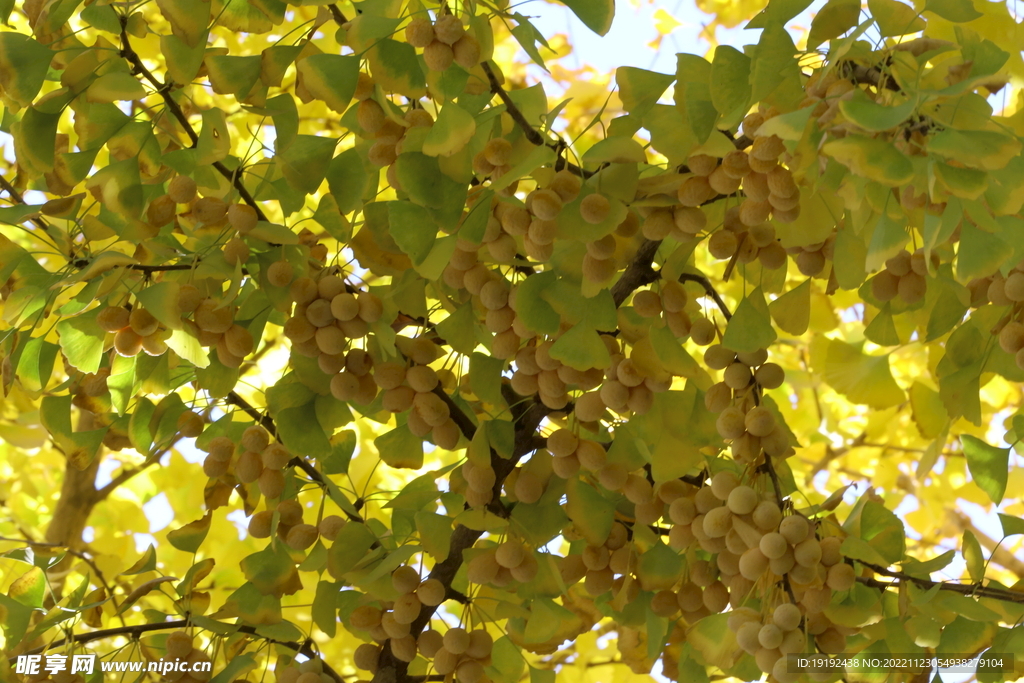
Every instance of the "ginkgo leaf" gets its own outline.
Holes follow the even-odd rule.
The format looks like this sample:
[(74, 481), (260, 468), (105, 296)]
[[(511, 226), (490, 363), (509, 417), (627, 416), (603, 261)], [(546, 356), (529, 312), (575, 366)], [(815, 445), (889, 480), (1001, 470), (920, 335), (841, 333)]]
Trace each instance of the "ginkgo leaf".
[(470, 114), (456, 103), (450, 102), (442, 107), (435, 121), (423, 143), (422, 152), (429, 156), (451, 156), (463, 149), (476, 132), (476, 122)]
[(988, 496), (994, 503), (999, 504), (1002, 500), (1007, 486), (1008, 470), (1009, 448), (998, 448), (990, 445), (974, 436), (965, 434), (961, 436), (961, 441), (968, 468), (974, 481)]
[(879, 27), (880, 35), (884, 37), (906, 35), (924, 30), (926, 23), (914, 8), (896, 0), (868, 0), (868, 8)]
[(855, 403), (864, 404), (877, 409), (883, 409), (904, 401), (904, 393), (896, 383), (891, 374), (888, 355), (872, 356), (864, 354), (858, 346), (849, 344), (839, 340), (830, 340), (828, 344), (826, 362), (824, 369), (824, 378), (829, 385)]
[(809, 278), (802, 283), (771, 302), (768, 306), (772, 318), (779, 327), (790, 334), (797, 336), (804, 334), (809, 326), (811, 304), (810, 300), (811, 288)]
[(760, 288), (757, 288), (741, 301), (727, 326), (721, 343), (728, 348), (739, 353), (753, 352), (759, 349), (766, 349), (776, 338), (776, 334), (772, 326), (768, 307), (765, 303)]
[[(849, 136), (844, 138), (827, 142), (821, 150), (846, 166), (856, 174), (890, 187), (896, 187), (907, 183), (913, 178), (913, 167), (910, 161), (890, 143), (880, 139), (857, 136)], [(859, 12), (859, 4), (854, 7)]]

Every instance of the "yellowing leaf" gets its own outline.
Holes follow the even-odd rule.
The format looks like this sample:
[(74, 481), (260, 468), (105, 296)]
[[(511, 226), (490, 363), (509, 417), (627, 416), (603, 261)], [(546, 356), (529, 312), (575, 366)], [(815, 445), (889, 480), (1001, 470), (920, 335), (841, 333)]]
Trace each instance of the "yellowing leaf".
[(773, 301), (768, 305), (772, 318), (781, 329), (795, 336), (802, 335), (807, 330), (810, 319), (810, 306), (811, 280), (807, 279), (802, 283)]
[(331, 109), (340, 114), (345, 112), (355, 91), (359, 70), (359, 58), (351, 55), (347, 56), (327, 54), (316, 54), (303, 59), (297, 63), (298, 74), (302, 81), (303, 87), (315, 98), (322, 101)]
[(910, 161), (890, 143), (879, 139), (856, 136), (848, 136), (825, 144), (822, 151), (847, 167), (856, 174), (890, 187), (896, 187), (907, 183), (913, 178), (913, 168)]
[(837, 340), (829, 340), (824, 375), (826, 383), (855, 403), (864, 404), (877, 409), (883, 409), (904, 401), (904, 393), (896, 383), (891, 374), (888, 355), (878, 356), (870, 356), (863, 354), (859, 347)]
[(850, 29), (857, 25), (860, 9), (860, 2), (856, 0), (829, 0), (813, 19), (807, 38), (807, 49), (812, 50), (824, 42), (838, 37)]
[(423, 143), (422, 152), (429, 156), (451, 156), (462, 150), (476, 132), (476, 123), (472, 116), (464, 109), (454, 102), (448, 102), (442, 107), (434, 124), (427, 135)]
[(880, 35), (884, 37), (906, 35), (924, 30), (926, 24), (915, 9), (897, 0), (868, 0), (868, 8), (879, 27)]
[(739, 353), (751, 352), (761, 349), (767, 349), (777, 336), (772, 326), (768, 307), (765, 303), (761, 289), (757, 288), (741, 301), (728, 324), (721, 343), (728, 348)]
[(177, 549), (186, 552), (195, 553), (205, 539), (209, 531), (211, 522), (211, 513), (207, 512), (203, 517), (167, 533), (168, 542)]
[(984, 580), (985, 560), (980, 543), (972, 531), (968, 529), (964, 531), (962, 542), (962, 552), (967, 569), (970, 576), (973, 581), (978, 582)]

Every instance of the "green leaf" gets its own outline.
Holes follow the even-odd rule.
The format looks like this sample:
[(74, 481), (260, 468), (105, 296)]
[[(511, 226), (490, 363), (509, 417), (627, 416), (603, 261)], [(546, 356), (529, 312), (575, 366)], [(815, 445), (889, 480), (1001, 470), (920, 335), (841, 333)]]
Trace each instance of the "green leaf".
[(750, 78), (751, 68), (751, 59), (738, 50), (730, 46), (720, 45), (716, 48), (711, 70), (711, 100), (722, 118), (721, 127), (733, 127), (745, 116), (749, 107), (751, 92)]
[(999, 513), (998, 514), (1004, 537), (1024, 534), (1024, 519)]
[(539, 334), (549, 335), (557, 333), (562, 318), (543, 297), (543, 292), (557, 283), (557, 274), (553, 271), (546, 271), (524, 279), (520, 286), (517, 296), (517, 314), (527, 328)]
[(1009, 448), (996, 448), (973, 436), (965, 434), (961, 436), (964, 454), (973, 480), (988, 496), (997, 506), (1002, 500), (1006, 489), (1008, 473)]
[(623, 104), (623, 109), (630, 114), (640, 117), (647, 113), (660, 98), (676, 78), (672, 75), (664, 74), (633, 67), (618, 67), (616, 71), (615, 79), (619, 90), (619, 96)]
[(647, 160), (643, 147), (636, 141), (631, 138), (623, 137), (609, 137), (600, 141), (586, 151), (583, 156), (584, 166), (596, 166), (603, 163), (625, 164), (630, 163), (643, 163)]
[(995, 635), (998, 627), (995, 623), (980, 623), (959, 615), (953, 622), (946, 625), (943, 629), (938, 646), (935, 649), (935, 655), (939, 657), (952, 657), (977, 654), (988, 647)]
[(219, 108), (211, 108), (202, 112), (203, 123), (196, 146), (196, 164), (200, 167), (226, 158), (230, 152), (230, 132), (227, 125), (225, 112)]
[(968, 529), (964, 531), (962, 542), (962, 554), (964, 558), (969, 575), (973, 581), (980, 582), (984, 580), (985, 560), (980, 543), (972, 531)]
[(208, 0), (156, 0), (161, 12), (171, 25), (173, 33), (189, 47), (197, 47), (205, 38), (210, 19), (211, 4)]
[(927, 151), (957, 161), (969, 167), (985, 170), (997, 170), (1006, 166), (1009, 161), (1020, 154), (1021, 144), (1016, 138), (993, 131), (971, 130), (957, 130), (947, 128), (928, 138)]
[(392, 201), (387, 203), (390, 228), (390, 234), (400, 249), (409, 256), (414, 265), (422, 264), (429, 253), (435, 241), (437, 233), (437, 226), (427, 209), (407, 201)]
[(317, 190), (332, 164), (332, 158), (338, 141), (333, 138), (310, 135), (297, 135), (288, 147), (275, 157), (289, 186), (304, 194), (312, 194)]
[(376, 541), (376, 537), (365, 524), (357, 523), (348, 523), (343, 526), (328, 552), (328, 571), (332, 577), (339, 580), (362, 560)]
[(958, 281), (967, 282), (978, 277), (984, 277), (992, 274), (1008, 259), (1013, 255), (1013, 249), (999, 236), (977, 228), (970, 221), (963, 221), (960, 227), (961, 231), (956, 264), (956, 276)]
[[(781, 22), (766, 25), (752, 56), (750, 77), (752, 102), (762, 101), (775, 92), (783, 82), (790, 78), (799, 77), (799, 67), (796, 58), (797, 51), (792, 37)], [(795, 0), (806, 7), (806, 0)], [(770, 5), (778, 4), (777, 0)]]
[(0, 84), (5, 94), (20, 106), (26, 107), (31, 104), (41, 87), (54, 54), (50, 49), (29, 36), (14, 32), (2, 32), (0, 36)]
[(604, 36), (610, 30), (615, 12), (615, 5), (614, 0), (558, 0), (569, 7), (586, 26), (599, 35)]
[(869, 12), (879, 27), (880, 35), (884, 37), (899, 36), (923, 31), (926, 24), (915, 9), (903, 3), (892, 0), (868, 0), (868, 6)]
[(436, 325), (437, 332), (456, 352), (464, 354), (471, 354), (478, 344), (476, 330), (478, 322), (471, 302), (467, 302), (461, 306), (453, 313)]
[(453, 527), (451, 518), (431, 512), (422, 511), (414, 513), (415, 523), (424, 550), (432, 557), (435, 562), (442, 562), (447, 559), (450, 551), (450, 544)]
[(340, 584), (322, 580), (317, 583), (315, 596), (312, 603), (311, 616), (317, 627), (328, 636), (333, 638), (336, 633), (338, 611), (337, 606)]
[(279, 596), (288, 592), (294, 592), (294, 585), (298, 580), (298, 573), (293, 562), (282, 545), (269, 545), (263, 550), (243, 558), (239, 564), (245, 577), (257, 590), (261, 595), (272, 595)]
[(24, 574), (12, 582), (8, 590), (8, 597), (25, 606), (36, 608), (41, 608), (45, 597), (47, 581), (45, 572), (40, 567), (33, 567)]
[(699, 365), (680, 343), (667, 327), (653, 327), (648, 330), (652, 348), (666, 370), (676, 376), (688, 378), (695, 378), (700, 376), (703, 372)]
[(178, 356), (192, 364), (198, 368), (205, 368), (209, 366), (210, 362), (208, 353), (200, 344), (197, 338), (184, 329), (173, 330), (171, 335), (166, 341), (169, 349), (175, 352)]
[(209, 73), (210, 83), (215, 93), (233, 95), (241, 101), (247, 97), (259, 80), (261, 71), (262, 56), (258, 55), (238, 56), (217, 55), (206, 58), (205, 63)]
[(407, 43), (385, 38), (380, 40), (366, 55), (376, 82), (385, 92), (395, 92), (411, 99), (421, 98), (425, 94), (426, 82), (420, 60), (415, 49)]
[(57, 324), (57, 328), (61, 350), (69, 363), (81, 372), (94, 373), (99, 368), (102, 358), (105, 334), (96, 322), (96, 318), (101, 308), (95, 308), (90, 311), (75, 317), (63, 320)]
[(178, 303), (178, 297), (180, 289), (179, 283), (172, 281), (165, 281), (153, 284), (137, 292), (136, 296), (148, 312), (152, 314), (158, 321), (166, 327), (173, 330), (181, 328), (181, 312)]
[(26, 342), (21, 353), (17, 367), (17, 377), (23, 387), (29, 391), (34, 392), (42, 391), (46, 386), (51, 376), (58, 349), (57, 345), (45, 341), (44, 337), (33, 337)]
[(167, 533), (167, 540), (175, 548), (184, 552), (196, 553), (208, 534), (212, 518), (212, 512), (207, 512), (203, 517)]
[(164, 55), (170, 82), (181, 84), (191, 83), (196, 77), (203, 63), (207, 44), (206, 35), (201, 35), (192, 47), (176, 35), (169, 34), (160, 36), (160, 52)]
[(316, 54), (308, 57), (298, 62), (296, 66), (303, 85), (315, 99), (321, 100), (332, 110), (341, 115), (345, 112), (355, 92), (359, 70), (359, 58), (351, 55)]
[(829, 340), (828, 345), (824, 373), (824, 378), (827, 383), (854, 403), (864, 404), (877, 409), (883, 409), (901, 403), (904, 399), (904, 393), (893, 379), (889, 365), (889, 355), (869, 356), (862, 353), (859, 346), (848, 344), (839, 340)]
[(146, 91), (138, 80), (130, 74), (125, 72), (112, 71), (100, 76), (90, 84), (85, 93), (86, 100), (95, 103), (112, 103), (118, 101), (129, 101), (143, 99), (146, 95)]
[(728, 324), (722, 342), (724, 346), (738, 353), (752, 352), (761, 349), (766, 349), (778, 337), (772, 325), (768, 307), (765, 302), (760, 288), (757, 288), (744, 298), (740, 303)]
[(860, 0), (830, 0), (825, 5), (813, 18), (807, 40), (807, 50), (813, 50), (823, 43), (838, 37), (857, 25), (860, 12)]
[[(876, 132), (887, 131), (899, 125), (912, 114), (916, 107), (916, 101), (910, 100), (894, 106), (888, 106), (880, 104), (869, 98), (860, 90), (854, 90), (852, 98), (839, 101), (839, 108), (842, 113), (849, 121), (866, 130)], [(894, 0), (884, 0), (898, 5)]]
[(524, 657), (518, 646), (507, 636), (502, 636), (494, 642), (492, 650), (492, 663), (487, 669), (488, 675), (497, 683), (519, 683), (526, 665)]
[(637, 575), (641, 577), (642, 587), (647, 591), (668, 590), (677, 582), (682, 571), (683, 559), (676, 551), (661, 542), (655, 544), (648, 550), (640, 556)]
[(771, 302), (768, 306), (771, 316), (780, 329), (792, 335), (797, 336), (803, 335), (808, 329), (810, 317), (810, 307), (811, 281), (809, 278), (802, 283)]
[(496, 406), (505, 406), (505, 401), (501, 393), (501, 380), (505, 364), (504, 360), (492, 357), (475, 351), (470, 358), (469, 380), (471, 389), (481, 400)]
[[(913, 167), (909, 159), (890, 143), (880, 139), (857, 136), (850, 136), (845, 138), (831, 141), (825, 144), (821, 151), (847, 167), (856, 174), (890, 187), (898, 187), (910, 182), (913, 177)], [(859, 12), (859, 3), (855, 7)]]
[(584, 371), (591, 368), (604, 368), (609, 366), (611, 361), (607, 348), (594, 328), (581, 322), (575, 325), (558, 339), (550, 348), (551, 357), (577, 370)]
[(60, 115), (41, 111), (34, 107), (29, 107), (20, 120), (11, 126), (11, 131), (14, 135), (15, 151), (18, 161), (36, 174), (52, 170), (55, 159), (55, 141)]
[(419, 469), (423, 467), (423, 442), (421, 438), (414, 435), (406, 425), (402, 425), (374, 439), (374, 445), (381, 460), (392, 468)]
[(864, 336), (869, 340), (880, 346), (897, 346), (900, 342), (896, 329), (890, 304), (886, 303), (883, 307), (874, 317), (864, 330)]
[(290, 408), (280, 411), (275, 417), (279, 435), (283, 443), (296, 455), (323, 458), (330, 456), (332, 448), (324, 429), (316, 417), (315, 402), (301, 407)]
[(929, 11), (943, 18), (956, 24), (960, 24), (972, 21), (983, 16), (974, 6), (972, 0), (928, 0), (925, 4), (925, 11)]
[(615, 507), (613, 503), (604, 497), (591, 484), (576, 478), (572, 478), (567, 481), (566, 490), (567, 501), (565, 509), (567, 514), (590, 545), (602, 545), (608, 537), (611, 530), (615, 514)]
[(422, 145), (422, 154), (435, 157), (439, 156), (450, 157), (463, 149), (476, 132), (476, 121), (468, 112), (456, 103), (450, 102), (443, 105), (434, 124), (430, 129)]

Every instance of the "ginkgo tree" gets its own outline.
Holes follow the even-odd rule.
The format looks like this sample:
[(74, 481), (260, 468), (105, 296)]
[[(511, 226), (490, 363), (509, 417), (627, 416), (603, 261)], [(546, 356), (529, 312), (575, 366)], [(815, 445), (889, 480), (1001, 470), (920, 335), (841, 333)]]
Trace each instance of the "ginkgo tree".
[[(717, 24), (753, 28), (748, 46), (678, 56), (675, 74), (623, 67), (606, 76), (560, 64), (572, 46), (530, 23), (553, 6), (493, 0), (160, 0), (0, 1), (0, 128), (10, 141), (0, 177), (1, 413), (0, 430), (0, 679), (99, 682), (104, 673), (18, 668), (28, 655), (93, 654), (106, 661), (212, 661), (212, 671), (170, 670), (171, 681), (551, 683), (659, 674), (675, 680), (882, 680), (890, 671), (801, 670), (798, 658), (816, 653), (953, 657), (1024, 651), (1023, 475), (1015, 449), (1024, 434), (1020, 384), (1024, 379), (1024, 74), (1018, 21), (1006, 3), (977, 0), (827, 0), (800, 30), (810, 0), (705, 4)], [(563, 0), (582, 25), (603, 36), (613, 24), (613, 0)], [(548, 89), (593, 81), (562, 101), (530, 77), (549, 68)], [(1013, 667), (977, 673), (981, 681), (1016, 680)], [(919, 666), (893, 675), (917, 682), (931, 675)], [(152, 502), (174, 518), (157, 526)]]

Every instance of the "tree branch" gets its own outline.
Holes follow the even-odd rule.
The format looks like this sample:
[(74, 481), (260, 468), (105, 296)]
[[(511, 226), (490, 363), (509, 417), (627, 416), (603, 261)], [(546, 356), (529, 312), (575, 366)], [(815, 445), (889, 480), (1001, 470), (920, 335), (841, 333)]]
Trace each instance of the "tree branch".
[[(562, 145), (546, 141), (543, 135), (533, 127), (522, 112), (513, 101), (501, 84), (489, 63), (482, 61), (481, 66), (488, 78), (492, 93), (500, 98), (509, 114), (521, 129), (528, 141), (537, 146), (545, 145), (559, 152)], [(584, 178), (590, 177), (593, 173), (585, 170), (574, 164), (565, 161), (565, 167), (573, 173)]]
[(865, 577), (857, 577), (857, 581), (865, 585), (884, 589), (897, 588), (903, 583), (909, 582), (926, 589), (937, 587), (941, 590), (953, 592), (970, 597), (978, 597), (989, 598), (1012, 603), (1024, 604), (1024, 592), (1019, 592), (1007, 589), (995, 588), (980, 585), (945, 582), (940, 582), (912, 576), (900, 571), (896, 571), (877, 565), (857, 560), (856, 561), (878, 574), (898, 579), (898, 581), (887, 582)]
[[(128, 19), (126, 15), (120, 16), (122, 49), (120, 54), (131, 64), (131, 72), (135, 75), (140, 75), (148, 81), (162, 97), (168, 109), (179, 123), (190, 139), (192, 149), (197, 146), (199, 138), (180, 106), (169, 93), (173, 84), (171, 80), (161, 83), (145, 66), (140, 57), (131, 46), (126, 29)], [(267, 221), (266, 216), (259, 205), (245, 187), (238, 172), (230, 170), (221, 161), (216, 161), (212, 165), (221, 175), (230, 181), (238, 192), (243, 201), (255, 210), (260, 221)]]

